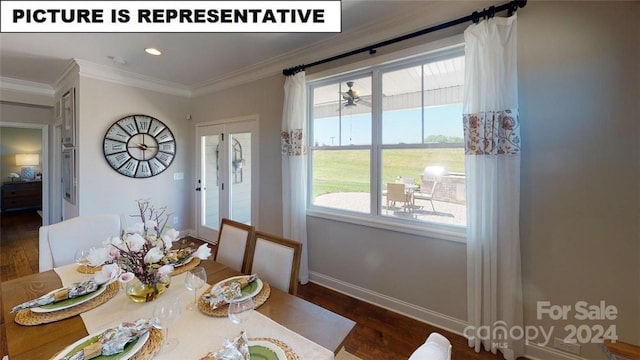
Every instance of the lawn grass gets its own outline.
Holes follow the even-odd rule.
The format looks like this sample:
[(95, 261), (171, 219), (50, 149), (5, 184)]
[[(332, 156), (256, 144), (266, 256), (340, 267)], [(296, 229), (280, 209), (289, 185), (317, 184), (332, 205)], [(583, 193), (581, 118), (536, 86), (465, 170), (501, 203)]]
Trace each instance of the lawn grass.
[[(338, 192), (370, 192), (370, 150), (314, 150), (313, 155), (313, 192), (314, 198), (322, 194)], [(419, 185), (420, 176), (426, 166), (444, 166), (448, 172), (464, 173), (464, 149), (384, 149), (382, 154), (383, 170), (383, 183), (392, 182), (399, 176), (406, 178), (414, 178)]]

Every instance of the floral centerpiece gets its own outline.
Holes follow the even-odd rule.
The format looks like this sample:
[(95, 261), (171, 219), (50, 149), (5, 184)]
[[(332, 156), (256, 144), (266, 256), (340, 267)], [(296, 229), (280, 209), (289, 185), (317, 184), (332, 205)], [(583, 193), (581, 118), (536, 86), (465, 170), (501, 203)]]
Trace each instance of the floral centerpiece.
[(123, 283), (127, 283), (127, 294), (134, 302), (145, 302), (152, 301), (169, 287), (171, 274), (177, 264), (183, 264), (186, 259), (196, 258), (205, 259), (211, 255), (211, 251), (205, 243), (196, 250), (189, 247), (173, 249), (173, 244), (178, 238), (179, 232), (166, 226), (170, 214), (165, 207), (155, 208), (149, 200), (137, 200), (140, 215), (134, 215), (142, 220), (130, 228), (123, 230), (121, 236), (108, 238), (104, 244), (105, 248), (96, 250), (91, 263), (116, 263), (122, 271), (118, 279)]

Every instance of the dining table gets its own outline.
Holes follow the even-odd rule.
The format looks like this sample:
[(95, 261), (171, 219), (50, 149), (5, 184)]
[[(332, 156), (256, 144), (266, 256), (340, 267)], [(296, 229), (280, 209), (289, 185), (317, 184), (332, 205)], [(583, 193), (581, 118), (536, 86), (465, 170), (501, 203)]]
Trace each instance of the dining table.
[[(197, 357), (190, 353), (188, 358), (197, 359), (206, 354), (200, 348), (214, 352), (222, 346), (221, 337), (246, 331), (248, 336), (270, 334), (282, 335), (292, 346), (300, 359), (311, 358), (309, 351), (330, 359), (340, 351), (346, 338), (355, 326), (356, 322), (274, 287), (270, 287), (270, 293), (267, 299), (255, 309), (257, 313), (245, 324), (238, 325), (225, 318), (214, 318), (194, 310), (183, 310), (180, 326), (172, 326), (182, 330), (169, 336), (178, 336), (184, 347), (198, 352)], [(74, 264), (30, 275), (1, 283), (2, 314), (5, 325), (5, 336), (10, 360), (35, 359), (50, 359), (67, 346), (93, 333), (94, 329), (124, 321), (134, 321), (129, 316), (144, 314), (151, 316), (154, 303), (170, 297), (181, 297), (186, 303), (194, 296), (184, 286), (184, 274), (172, 277), (171, 285), (159, 299), (152, 302), (137, 304), (128, 299), (122, 288), (112, 298), (93, 310), (93, 317), (86, 317), (87, 313), (48, 323), (30, 326), (18, 324), (15, 320), (16, 314), (10, 313), (12, 307), (67, 285), (75, 270)], [(212, 285), (223, 280), (243, 274), (213, 260), (203, 260), (197, 265), (205, 268), (207, 275), (207, 284)], [(171, 355), (157, 358), (184, 358), (179, 351)], [(210, 286), (204, 286), (198, 294), (202, 294)], [(95, 318), (103, 321), (97, 325)], [(89, 324), (88, 318), (94, 319)]]

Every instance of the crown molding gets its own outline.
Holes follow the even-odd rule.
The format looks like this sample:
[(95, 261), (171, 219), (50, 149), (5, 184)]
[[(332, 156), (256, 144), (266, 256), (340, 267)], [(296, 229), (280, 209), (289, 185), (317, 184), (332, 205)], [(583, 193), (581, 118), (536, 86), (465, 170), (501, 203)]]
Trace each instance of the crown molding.
[(79, 73), (81, 76), (114, 83), (129, 86), (145, 89), (178, 96), (187, 97), (191, 97), (191, 89), (187, 86), (162, 80), (135, 73), (121, 70), (79, 59), (74, 59), (74, 61), (79, 67)]
[[(362, 26), (343, 34), (338, 34), (328, 39), (315, 43), (303, 48), (295, 50), (217, 78), (214, 78), (192, 87), (192, 98), (219, 91), (244, 84), (281, 73), (283, 69), (316, 61), (321, 58), (333, 56), (347, 52), (356, 48), (360, 48), (435, 25), (454, 16), (458, 16), (468, 13), (470, 9), (475, 9), (484, 2), (465, 4), (465, 8), (452, 8), (444, 2), (436, 1), (429, 2), (418, 10), (410, 9), (399, 13), (383, 21)], [(370, 56), (381, 56), (385, 51), (378, 51), (376, 55)]]
[[(447, 19), (462, 15), (483, 5), (486, 1), (460, 2), (460, 6), (452, 7), (443, 1), (432, 1), (416, 9), (412, 8), (398, 13), (382, 21), (370, 24), (351, 30), (347, 33), (337, 34), (327, 39), (244, 68), (204, 82), (192, 87), (114, 68), (80, 59), (72, 59), (58, 78), (53, 87), (49, 85), (14, 79), (0, 78), (0, 88), (40, 95), (54, 96), (56, 91), (67, 81), (67, 77), (74, 73), (86, 77), (188, 98), (200, 96), (248, 83), (279, 74), (286, 68), (316, 61), (321, 58), (336, 55), (367, 46), (437, 24)], [(385, 55), (385, 51), (379, 51), (370, 57)]]
[(39, 83), (23, 80), (5, 77), (0, 77), (0, 89), (5, 90), (10, 90), (22, 93), (45, 96), (49, 96), (53, 97), (55, 94), (55, 89), (51, 86), (47, 84)]

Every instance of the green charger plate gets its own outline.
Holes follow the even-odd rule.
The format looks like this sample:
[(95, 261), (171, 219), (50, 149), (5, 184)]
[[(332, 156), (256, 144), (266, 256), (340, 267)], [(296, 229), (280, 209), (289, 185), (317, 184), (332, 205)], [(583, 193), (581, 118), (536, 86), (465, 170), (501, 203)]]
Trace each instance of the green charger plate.
[[(130, 358), (138, 352), (149, 338), (149, 331), (126, 345), (121, 353), (106, 356), (105, 354), (91, 359), (94, 360), (125, 360)], [(59, 360), (70, 354), (74, 354), (93, 342), (98, 341), (100, 334), (96, 335), (94, 334), (81, 339), (64, 350), (53, 359), (55, 360)]]
[[(103, 293), (106, 289), (106, 284), (104, 284), (99, 286), (97, 290), (90, 293), (73, 298), (64, 300), (50, 304), (44, 305), (30, 309), (34, 312), (49, 312), (61, 310), (81, 304), (94, 298)], [(52, 293), (61, 289), (57, 289), (49, 293)]]

